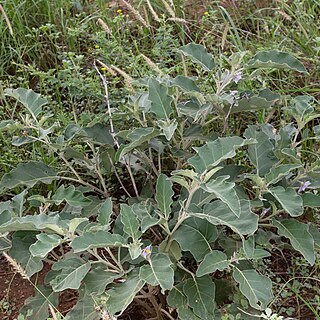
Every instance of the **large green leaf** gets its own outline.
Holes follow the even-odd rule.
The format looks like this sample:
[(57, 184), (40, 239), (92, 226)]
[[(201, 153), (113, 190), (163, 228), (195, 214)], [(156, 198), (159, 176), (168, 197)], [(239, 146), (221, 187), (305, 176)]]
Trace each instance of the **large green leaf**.
[(120, 213), (120, 218), (123, 226), (123, 230), (128, 236), (132, 238), (132, 240), (129, 245), (129, 251), (130, 255), (133, 260), (138, 258), (140, 256), (141, 252), (141, 243), (139, 240), (140, 236), (141, 238), (142, 233), (140, 230), (140, 224), (138, 219), (134, 213), (132, 207), (122, 203)]
[(174, 308), (183, 307), (181, 306), (187, 305), (187, 298), (183, 292), (183, 282), (180, 282), (172, 288), (169, 292), (167, 298), (167, 302), (170, 307)]
[(240, 200), (236, 192), (235, 187), (235, 183), (226, 181), (231, 177), (229, 176), (221, 176), (214, 180), (210, 180), (209, 182), (202, 186), (202, 188), (206, 191), (210, 193), (214, 193), (218, 199), (219, 198), (222, 201), (227, 204), (231, 211), (238, 217), (240, 216), (241, 212)]
[[(49, 317), (48, 307), (49, 303), (56, 307), (58, 304), (58, 293), (53, 292), (51, 288), (39, 285), (35, 291), (35, 296), (27, 298), (22, 309), (20, 310), (20, 314), (26, 316), (31, 309), (32, 313), (32, 318), (34, 320), (47, 320)], [(26, 319), (31, 319), (31, 318), (27, 317)]]
[(215, 306), (214, 302), (215, 298), (215, 285), (212, 281), (211, 277), (207, 276), (204, 276), (199, 278), (195, 277), (196, 278), (189, 278), (185, 283), (183, 287), (183, 291), (186, 296), (188, 300), (188, 304), (192, 307), (194, 313), (198, 316), (203, 319), (214, 319), (214, 310)]
[(41, 270), (43, 268), (43, 264), (40, 257), (33, 257), (29, 251), (29, 247), (36, 241), (35, 233), (31, 232), (24, 232), (20, 231), (22, 232), (17, 232), (13, 234), (12, 241), (12, 246), (8, 254), (21, 265), (26, 272), (29, 277)]
[(303, 202), (303, 206), (308, 207), (314, 208), (319, 207), (320, 207), (320, 197), (319, 195), (307, 192), (302, 195)]
[(87, 250), (93, 248), (116, 247), (122, 246), (126, 243), (124, 238), (118, 234), (112, 234), (106, 231), (101, 230), (96, 232), (85, 232), (84, 234), (77, 237), (72, 241), (71, 245), (75, 253)]
[(171, 84), (180, 88), (184, 91), (186, 92), (190, 92), (194, 91), (196, 92), (200, 92), (200, 90), (195, 83), (191, 78), (179, 75), (173, 79)]
[(4, 174), (0, 182), (0, 193), (7, 189), (11, 189), (17, 187), (15, 186), (24, 185), (28, 187), (33, 187), (36, 183), (40, 182), (44, 183), (49, 184), (54, 180), (59, 179), (54, 169), (41, 162), (31, 161), (27, 163), (20, 164), (15, 168), (8, 173)]
[(156, 199), (158, 206), (159, 211), (160, 209), (160, 214), (164, 216), (166, 220), (167, 219), (168, 219), (171, 212), (171, 206), (173, 202), (172, 197), (174, 193), (172, 189), (172, 183), (165, 174), (160, 174), (157, 181), (156, 190)]
[(258, 274), (256, 270), (241, 270), (234, 266), (233, 276), (234, 280), (240, 285), (240, 290), (244, 296), (248, 299), (249, 302), (252, 307), (260, 310), (264, 310), (271, 301), (273, 297), (272, 288), (272, 282), (268, 277), (264, 276)]
[(173, 265), (169, 257), (164, 254), (160, 253), (152, 255), (150, 259), (148, 259), (149, 265), (145, 265), (141, 267), (139, 275), (141, 279), (150, 284), (154, 286), (160, 285), (163, 293), (167, 290), (171, 290), (173, 286), (174, 278), (174, 271), (172, 267)]
[(172, 138), (178, 126), (178, 121), (177, 123), (176, 119), (172, 119), (174, 120), (168, 121), (158, 120), (157, 124), (165, 136), (168, 142), (169, 141), (172, 139)]
[(253, 111), (270, 108), (275, 102), (275, 101), (279, 100), (280, 96), (279, 94), (274, 94), (271, 90), (267, 89), (263, 89), (257, 95), (241, 98), (236, 105), (231, 108), (232, 113), (236, 112)]
[(197, 154), (189, 159), (188, 162), (195, 168), (198, 173), (201, 173), (214, 167), (218, 165), (222, 161), (226, 159), (234, 157), (236, 154), (236, 149), (242, 146), (253, 143), (255, 140), (245, 140), (240, 137), (235, 136), (233, 137), (229, 137), (217, 138), (216, 140), (207, 143), (203, 146), (194, 148)]
[(60, 216), (58, 215), (53, 216), (49, 216), (45, 214), (37, 214), (39, 215), (32, 216), (30, 215), (19, 218), (14, 218), (7, 222), (0, 225), (0, 232), (7, 232), (23, 230), (27, 230), (34, 231), (38, 230), (49, 231), (53, 231), (61, 235), (66, 235), (70, 221), (65, 220), (61, 220)]
[(98, 222), (102, 225), (108, 226), (108, 230), (109, 228), (110, 219), (113, 209), (112, 202), (112, 198), (109, 198), (105, 200), (105, 201), (101, 206), (98, 211)]
[(29, 89), (29, 90), (22, 88), (18, 88), (16, 89), (6, 89), (5, 91), (5, 95), (10, 96), (14, 98), (23, 104), (27, 109), (34, 119), (37, 119), (38, 115), (42, 112), (42, 106), (46, 105), (48, 102), (46, 99), (42, 98), (40, 94), (35, 93), (33, 90)]
[(173, 99), (169, 94), (168, 96), (168, 88), (157, 80), (153, 78), (151, 78), (148, 83), (149, 89), (149, 94), (148, 98), (151, 102), (151, 106), (150, 111), (154, 113), (156, 115), (157, 119), (164, 119), (169, 120), (170, 116), (173, 111), (172, 105)]
[(200, 64), (206, 71), (211, 71), (215, 68), (215, 63), (212, 54), (209, 54), (204, 46), (198, 44), (192, 43), (189, 44), (181, 47), (178, 49), (186, 56), (191, 58), (193, 62)]
[(32, 256), (36, 257), (45, 258), (48, 253), (60, 244), (62, 240), (60, 236), (53, 234), (39, 233), (41, 234), (36, 235), (37, 239), (38, 239), (35, 243), (30, 246), (30, 251), (32, 255)]
[(134, 149), (143, 145), (143, 144), (160, 135), (160, 131), (158, 129), (152, 128), (138, 128), (136, 129), (135, 129), (131, 132), (126, 137), (130, 142), (129, 144), (125, 144), (121, 145), (117, 152), (115, 157), (116, 161), (119, 161), (124, 155), (128, 153)]
[[(189, 307), (185, 306), (181, 306), (183, 307), (178, 308), (177, 313), (178, 311), (179, 320), (201, 320), (201, 318), (195, 315), (193, 311)], [(211, 318), (211, 315), (210, 316)]]
[(244, 135), (247, 139), (251, 138), (255, 139), (258, 143), (251, 145), (249, 145), (248, 150), (248, 156), (250, 160), (257, 170), (257, 175), (262, 176), (269, 172), (271, 168), (277, 161), (277, 160), (273, 152), (274, 148), (273, 144), (270, 141), (268, 135), (261, 131), (254, 125), (251, 125), (245, 130)]
[(145, 281), (141, 280), (137, 274), (130, 274), (126, 280), (122, 283), (109, 290), (107, 294), (108, 299), (106, 303), (108, 311), (113, 315), (119, 312), (122, 313), (129, 305), (133, 300), (136, 294), (144, 287)]
[(155, 217), (153, 213), (153, 208), (151, 204), (147, 200), (146, 202), (142, 202), (132, 205), (132, 209), (134, 213), (140, 221), (141, 226), (141, 230), (143, 233), (151, 227), (158, 224), (159, 222), (159, 216)]
[(296, 169), (301, 167), (301, 165), (299, 164), (281, 164), (281, 165), (271, 168), (270, 172), (266, 175), (266, 181), (268, 185), (277, 183), (280, 180), (284, 177), (286, 177), (292, 171)]
[(66, 258), (57, 262), (52, 265), (52, 271), (60, 271), (55, 278), (50, 281), (50, 284), (55, 292), (60, 292), (66, 289), (79, 289), (82, 281), (91, 268), (91, 262), (84, 262), (83, 260), (76, 257), (72, 257), (70, 258)]
[(294, 98), (292, 102), (292, 107), (288, 109), (293, 116), (299, 121), (301, 121), (306, 120), (314, 111), (314, 107), (310, 104), (312, 103), (314, 99), (312, 96), (302, 95)]
[(59, 205), (64, 201), (66, 201), (69, 205), (74, 206), (81, 206), (79, 207), (88, 206), (93, 202), (89, 198), (85, 197), (81, 191), (74, 189), (76, 188), (72, 185), (66, 187), (63, 185), (61, 185), (56, 192), (52, 198), (52, 199), (55, 203), (55, 204)]
[(173, 288), (169, 293), (167, 297), (167, 302), (170, 307), (177, 309), (178, 314), (179, 316), (178, 320), (200, 320), (200, 318), (195, 315), (192, 310), (188, 305), (187, 300), (187, 298), (183, 292), (183, 287), (184, 283), (180, 281), (180, 283), (173, 287)]
[(198, 277), (215, 272), (217, 270), (223, 271), (225, 269), (229, 267), (229, 262), (226, 254), (220, 251), (214, 250), (205, 256), (205, 257), (199, 266), (198, 270), (197, 271), (197, 275)]
[(270, 68), (285, 69), (289, 69), (300, 72), (306, 72), (306, 70), (302, 63), (298, 59), (287, 53), (275, 50), (271, 50), (269, 51), (262, 51), (257, 53), (254, 57), (249, 63), (248, 66), (251, 68)]
[(309, 231), (309, 226), (298, 221), (294, 220), (283, 220), (279, 221), (274, 219), (272, 222), (277, 228), (280, 235), (285, 237), (289, 239), (293, 248), (300, 252), (309, 263), (313, 265), (315, 261), (314, 244), (314, 240), (312, 236)]
[(74, 319), (81, 320), (100, 320), (101, 318), (101, 312), (97, 311), (95, 307), (97, 301), (93, 297), (93, 296), (88, 294), (83, 290), (81, 290), (80, 295), (77, 301), (77, 303), (69, 313), (65, 316), (64, 320), (76, 320)]
[(194, 217), (191, 217), (184, 221), (180, 226), (176, 232), (174, 233), (173, 238), (179, 243), (182, 250), (185, 251), (190, 251), (196, 260), (199, 261), (204, 258), (204, 256), (212, 251), (211, 244), (216, 240), (218, 236), (218, 232), (216, 227), (207, 221), (205, 220)]
[(302, 215), (304, 211), (302, 198), (296, 192), (293, 188), (289, 188), (285, 189), (284, 188), (280, 186), (276, 186), (276, 187), (269, 188), (269, 192), (276, 198), (281, 205), (283, 209), (291, 215), (291, 216), (296, 217)]
[(90, 294), (94, 293), (98, 295), (99, 295), (105, 292), (106, 286), (111, 283), (116, 279), (122, 276), (118, 274), (110, 271), (109, 271), (103, 263), (98, 263), (100, 264), (96, 264), (92, 265), (91, 269), (87, 274), (83, 280), (84, 285), (85, 283), (85, 288), (86, 294)]
[(132, 207), (125, 204), (121, 204), (120, 211), (120, 215), (121, 221), (123, 225), (123, 231), (133, 239), (133, 241), (138, 240), (142, 233), (140, 230), (140, 225), (138, 220), (134, 212)]
[(226, 204), (219, 200), (213, 202), (206, 205), (203, 210), (195, 206), (194, 205), (190, 206), (190, 210), (189, 215), (204, 219), (215, 225), (225, 225), (227, 226), (240, 235), (244, 235), (253, 234), (257, 230), (258, 226), (258, 216), (252, 212), (250, 206), (250, 202), (241, 198), (240, 203), (241, 209), (241, 213), (238, 219)]
[(100, 123), (97, 123), (90, 127), (83, 128), (83, 131), (87, 137), (88, 137), (94, 142), (104, 145), (109, 145), (113, 146), (114, 144), (114, 140), (110, 132), (110, 128)]

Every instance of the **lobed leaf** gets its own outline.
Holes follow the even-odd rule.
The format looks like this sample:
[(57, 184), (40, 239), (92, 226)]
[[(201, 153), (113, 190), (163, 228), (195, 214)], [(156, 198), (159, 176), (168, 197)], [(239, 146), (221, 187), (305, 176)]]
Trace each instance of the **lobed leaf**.
[(233, 137), (228, 137), (218, 138), (212, 142), (208, 142), (203, 146), (194, 148), (197, 154), (189, 159), (188, 162), (195, 168), (198, 173), (202, 173), (206, 170), (208, 170), (218, 165), (222, 161), (234, 157), (236, 154), (236, 149), (243, 146), (254, 143), (254, 140), (245, 140), (240, 137), (235, 136)]
[(289, 188), (285, 189), (281, 186), (277, 186), (275, 187), (269, 188), (269, 192), (274, 196), (281, 205), (284, 210), (289, 213), (292, 217), (296, 217), (302, 215), (304, 211), (302, 198), (296, 192), (293, 188)]
[(100, 263), (92, 265), (91, 270), (88, 272), (83, 280), (83, 282), (85, 286), (85, 290), (86, 294), (90, 294), (94, 293), (98, 295), (103, 294), (105, 291), (107, 285), (113, 283), (114, 280), (121, 277), (123, 275), (109, 271), (104, 264)]
[(136, 128), (138, 129), (134, 129), (131, 133), (127, 135), (127, 140), (128, 138), (131, 142), (128, 144), (122, 144), (116, 153), (115, 159), (118, 161), (125, 155), (134, 149), (143, 145), (143, 144), (160, 135), (160, 131), (158, 129), (152, 128)]
[(32, 310), (32, 320), (45, 320), (49, 319), (49, 314), (48, 307), (49, 303), (54, 306), (58, 306), (58, 293), (53, 292), (51, 288), (39, 285), (35, 291), (35, 295), (31, 297), (27, 298), (21, 310), (20, 309), (20, 314), (26, 316), (29, 310)]
[(211, 180), (207, 183), (201, 186), (204, 190), (210, 193), (214, 193), (218, 199), (222, 201), (226, 204), (227, 204), (231, 211), (238, 217), (240, 216), (241, 212), (240, 200), (236, 192), (235, 187), (235, 183), (226, 181), (231, 177), (229, 176), (221, 176), (214, 180)]
[(107, 198), (109, 199), (106, 199), (98, 210), (98, 221), (101, 225), (108, 226), (109, 229), (110, 218), (112, 213), (113, 208), (112, 205), (112, 198)]
[(140, 268), (139, 277), (144, 281), (154, 286), (160, 285), (163, 294), (166, 290), (170, 290), (173, 288), (174, 276), (173, 264), (168, 256), (159, 252), (158, 254), (151, 255), (150, 259), (148, 259), (149, 265), (145, 265)]
[(154, 113), (159, 121), (159, 119), (162, 119), (169, 120), (171, 114), (172, 114), (173, 110), (172, 105), (173, 99), (168, 93), (168, 89), (165, 85), (161, 84), (158, 80), (151, 78), (148, 83), (149, 90), (149, 94), (148, 98), (151, 102), (151, 106), (150, 111)]
[(215, 67), (215, 63), (212, 54), (209, 54), (204, 46), (198, 44), (192, 43), (189, 44), (181, 47), (179, 49), (180, 53), (181, 52), (186, 56), (190, 58), (194, 62), (202, 66), (205, 71), (212, 71)]
[(174, 193), (172, 189), (172, 183), (169, 179), (165, 174), (160, 174), (157, 181), (156, 188), (156, 198), (157, 204), (161, 214), (162, 215), (164, 216), (167, 221), (169, 217), (169, 216), (171, 212), (171, 206), (173, 202), (172, 197)]
[(20, 231), (13, 234), (12, 241), (12, 246), (9, 252), (9, 254), (17, 263), (21, 265), (29, 277), (30, 277), (39, 271), (43, 268), (43, 264), (41, 258), (32, 256), (33, 255), (29, 252), (29, 248), (36, 240), (35, 233), (31, 232), (24, 232)]
[(71, 245), (75, 253), (87, 250), (93, 248), (116, 247), (120, 246), (125, 245), (125, 239), (118, 234), (112, 234), (106, 231), (101, 230), (96, 232), (86, 232), (79, 236), (74, 239), (71, 243)]
[(238, 219), (226, 204), (219, 200), (215, 201), (204, 206), (204, 209), (201, 209), (195, 206), (194, 205), (190, 206), (190, 210), (189, 215), (192, 216), (207, 220), (209, 222), (215, 225), (223, 225), (227, 226), (240, 235), (244, 235), (253, 234), (257, 230), (258, 226), (258, 216), (251, 211), (250, 204), (248, 200), (241, 199), (240, 202), (241, 209), (241, 213)]
[(207, 276), (190, 278), (185, 281), (183, 288), (183, 293), (187, 296), (188, 302), (194, 313), (199, 317), (203, 319), (214, 319), (214, 312), (215, 306), (214, 302), (215, 298), (215, 285), (212, 281), (211, 277)]
[(285, 237), (289, 239), (293, 248), (300, 252), (309, 263), (313, 265), (315, 261), (314, 244), (314, 240), (312, 236), (309, 231), (309, 226), (298, 221), (292, 219), (288, 220), (281, 220), (281, 221), (273, 219), (272, 222), (277, 228), (280, 235)]
[(176, 240), (180, 245), (181, 249), (184, 251), (189, 251), (194, 257), (198, 261), (204, 258), (204, 256), (212, 251), (211, 244), (216, 240), (218, 236), (218, 232), (216, 227), (207, 221), (205, 220), (194, 217), (191, 217), (184, 221), (177, 230), (174, 234), (172, 238)]
[(59, 178), (56, 174), (55, 170), (42, 162), (32, 161), (26, 163), (20, 164), (15, 168), (8, 173), (4, 174), (0, 182), (0, 193), (7, 189), (12, 189), (20, 185), (23, 185), (29, 187), (33, 187), (36, 183), (41, 182), (46, 184), (50, 184), (53, 180), (57, 180)]
[(247, 67), (254, 68), (269, 68), (286, 69), (290, 69), (299, 72), (306, 73), (307, 71), (303, 65), (298, 59), (291, 55), (287, 53), (276, 50), (271, 50), (269, 51), (262, 51), (257, 53), (249, 63)]
[(273, 144), (270, 141), (268, 135), (258, 129), (257, 126), (250, 125), (244, 132), (244, 136), (248, 139), (255, 139), (258, 143), (251, 145), (249, 145), (248, 150), (248, 156), (253, 165), (255, 166), (257, 171), (257, 175), (261, 176), (261, 177), (268, 173), (271, 168), (277, 161), (277, 160), (273, 152), (274, 148)]
[(72, 185), (66, 187), (63, 185), (61, 185), (56, 192), (52, 198), (52, 199), (55, 203), (55, 204), (59, 205), (64, 201), (66, 201), (69, 205), (74, 206), (81, 206), (79, 207), (88, 206), (93, 202), (89, 198), (85, 197), (81, 191), (74, 189), (76, 188)]
[(35, 93), (32, 89), (16, 88), (18, 89), (5, 89), (4, 94), (11, 97), (15, 98), (18, 101), (24, 105), (35, 120), (36, 120), (38, 116), (42, 111), (42, 107), (48, 103), (48, 101), (39, 94)]
[(62, 240), (61, 237), (55, 234), (49, 234), (41, 233), (37, 235), (36, 234), (37, 241), (31, 245), (29, 249), (33, 257), (36, 257), (45, 258), (47, 254), (60, 244)]
[(214, 250), (205, 256), (203, 260), (199, 266), (196, 273), (197, 277), (200, 277), (214, 272), (218, 270), (222, 271), (227, 268), (229, 267), (229, 262), (228, 258), (226, 254), (220, 251)]
[(141, 280), (139, 276), (131, 273), (125, 281), (119, 284), (113, 288), (108, 291), (107, 295), (108, 299), (106, 303), (108, 311), (113, 315), (117, 313), (122, 313), (129, 305), (133, 300), (136, 294), (144, 287), (145, 281)]
[(241, 293), (247, 298), (249, 302), (252, 307), (260, 310), (264, 310), (271, 301), (273, 297), (272, 288), (272, 282), (268, 277), (264, 276), (258, 274), (256, 270), (241, 270), (236, 267), (234, 267), (233, 273), (233, 277), (236, 282), (239, 283)]
[(121, 221), (123, 225), (123, 231), (133, 239), (133, 241), (138, 240), (142, 233), (140, 230), (140, 225), (138, 220), (131, 206), (129, 206), (125, 204), (121, 204), (120, 209), (120, 215)]

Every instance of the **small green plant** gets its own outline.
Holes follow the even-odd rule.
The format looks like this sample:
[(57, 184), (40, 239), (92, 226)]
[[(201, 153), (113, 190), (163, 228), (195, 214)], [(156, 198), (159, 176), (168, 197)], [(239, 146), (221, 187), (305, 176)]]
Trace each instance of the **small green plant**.
[[(267, 308), (273, 299), (272, 283), (266, 271), (255, 268), (256, 262), (270, 256), (270, 250), (286, 245), (298, 251), (311, 266), (315, 263), (315, 241), (319, 241), (319, 232), (311, 221), (307, 224), (302, 217), (320, 205), (318, 189), (320, 167), (319, 158), (308, 150), (307, 142), (319, 140), (319, 127), (308, 127), (318, 116), (311, 96), (298, 96), (286, 100), (266, 87), (253, 92), (244, 88), (246, 79), (254, 80), (264, 68), (287, 69), (304, 74), (306, 70), (296, 58), (286, 53), (274, 50), (259, 52), (249, 60), (243, 52), (225, 58), (226, 68), (219, 66), (213, 56), (201, 45), (191, 43), (179, 48), (178, 53), (190, 62), (185, 63), (185, 74), (172, 77), (168, 74), (141, 79), (136, 92), (121, 109), (113, 107), (106, 79), (96, 67), (104, 88), (105, 111), (86, 127), (75, 123), (62, 128), (44, 108), (48, 101), (33, 91), (20, 88), (5, 90), (7, 99), (14, 99), (23, 105), (25, 112), (20, 112), (20, 120), (1, 121), (1, 130), (11, 134), (13, 146), (33, 150), (40, 147), (56, 162), (44, 164), (35, 153), (28, 162), (20, 164), (1, 177), (0, 193), (9, 195), (8, 200), (0, 203), (0, 230), (3, 239), (10, 243), (8, 253), (22, 268), (29, 277), (41, 270), (45, 261), (52, 265), (45, 279), (45, 286), (38, 289), (37, 296), (28, 300), (21, 314), (36, 309), (38, 319), (49, 318), (48, 305), (56, 307), (59, 293), (67, 289), (79, 290), (79, 300), (64, 319), (96, 319), (121, 316), (130, 304), (137, 301), (148, 317), (176, 319), (224, 319), (223, 304), (215, 293), (228, 296), (240, 291), (240, 302), (246, 309), (241, 318), (248, 314), (267, 319), (282, 319)], [(257, 124), (252, 113), (262, 110), (271, 110), (276, 104), (292, 119), (292, 123), (283, 125)], [(248, 117), (245, 128), (239, 122), (239, 115)]]

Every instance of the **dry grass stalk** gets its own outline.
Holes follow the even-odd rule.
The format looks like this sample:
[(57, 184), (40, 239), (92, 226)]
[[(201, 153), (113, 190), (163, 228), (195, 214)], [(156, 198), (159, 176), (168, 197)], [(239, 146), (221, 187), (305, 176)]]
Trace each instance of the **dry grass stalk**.
[(135, 91), (132, 85), (134, 79), (124, 71), (121, 69), (113, 65), (110, 67), (123, 77), (127, 88), (131, 91), (133, 92)]
[(188, 24), (188, 23), (185, 19), (176, 17), (173, 18), (172, 16), (172, 18), (168, 18), (169, 21), (180, 22), (178, 23)]
[(171, 16), (171, 17), (176, 18), (176, 17), (175, 13), (171, 7), (165, 0), (161, 0), (164, 6), (167, 11)]
[(11, 35), (12, 37), (13, 35), (13, 30), (9, 19), (1, 4), (0, 5), (0, 10), (3, 15), (6, 22), (8, 28)]
[(159, 17), (155, 11), (152, 5), (149, 0), (146, 0), (147, 4), (152, 15), (155, 21), (160, 22), (161, 22), (160, 18)]
[(133, 78), (124, 71), (121, 69), (113, 65), (111, 65), (111, 68), (114, 70), (124, 78), (127, 82), (131, 83), (135, 80)]
[(113, 76), (116, 76), (117, 74), (113, 69), (105, 64), (99, 60), (97, 59), (96, 61), (100, 64), (102, 68), (103, 68)]
[(151, 69), (152, 69), (158, 73), (160, 73), (161, 75), (162, 72), (158, 67), (151, 59), (144, 55), (145, 54), (140, 53), (140, 54), (147, 64), (147, 65), (151, 67)]
[(291, 16), (290, 16), (285, 12), (281, 10), (278, 10), (278, 13), (282, 16), (288, 21), (292, 21), (292, 20)]
[(133, 14), (135, 18), (143, 24), (146, 28), (150, 28), (150, 26), (146, 21), (134, 7), (126, 1), (125, 0), (121, 0), (121, 3), (125, 6), (126, 6), (129, 11)]
[(97, 24), (101, 26), (101, 27), (108, 35), (112, 35), (112, 32), (106, 23), (100, 18), (98, 18), (97, 23)]
[(29, 277), (26, 272), (22, 267), (22, 266), (17, 263), (14, 259), (5, 252), (3, 252), (3, 256), (5, 257), (8, 262), (16, 272), (20, 274), (23, 279), (28, 279), (29, 281)]

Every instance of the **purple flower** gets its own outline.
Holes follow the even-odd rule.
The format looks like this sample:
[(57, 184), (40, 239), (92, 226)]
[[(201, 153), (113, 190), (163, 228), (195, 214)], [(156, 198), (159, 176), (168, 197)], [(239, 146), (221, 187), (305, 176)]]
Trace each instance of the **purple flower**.
[(311, 182), (309, 181), (307, 181), (303, 183), (300, 187), (298, 191), (298, 193), (304, 192), (311, 184)]
[(147, 259), (150, 257), (152, 249), (151, 250), (151, 245), (149, 245), (145, 247), (142, 251), (142, 253), (141, 253), (144, 258)]
[(242, 72), (240, 71), (238, 71), (234, 73), (233, 81), (237, 84), (242, 78)]

